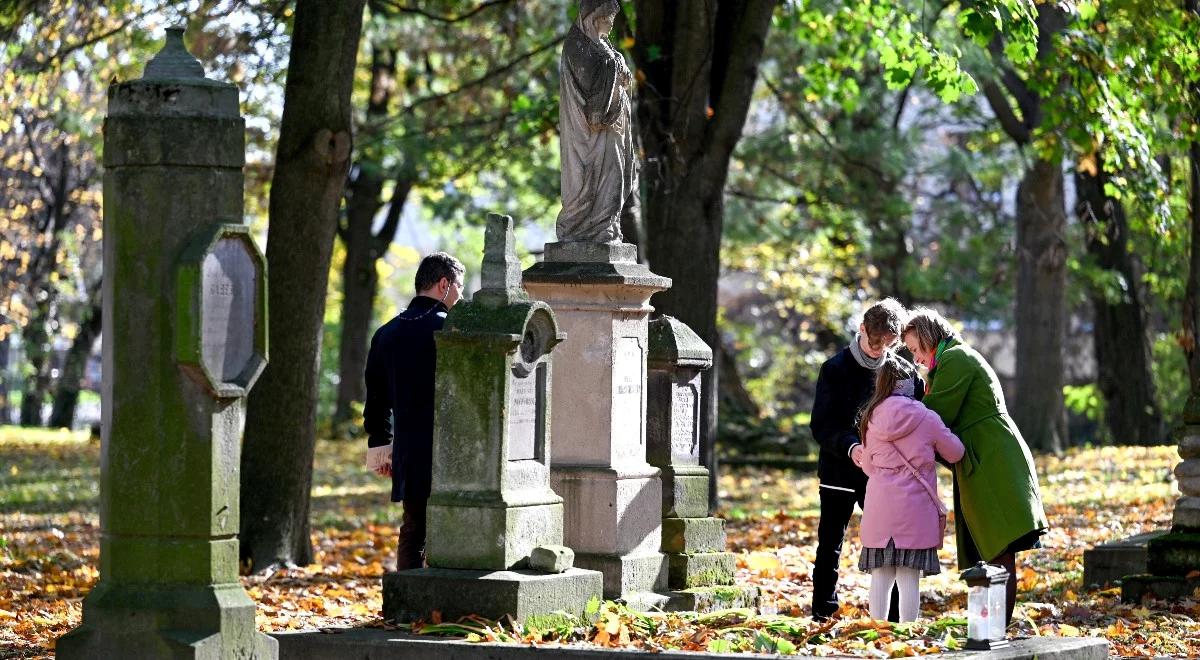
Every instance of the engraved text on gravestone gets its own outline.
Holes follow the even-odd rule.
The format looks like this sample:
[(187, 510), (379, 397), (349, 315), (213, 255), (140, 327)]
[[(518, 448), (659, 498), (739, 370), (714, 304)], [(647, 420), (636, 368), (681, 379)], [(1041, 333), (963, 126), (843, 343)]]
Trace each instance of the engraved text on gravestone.
[(222, 238), (203, 262), (203, 287), (201, 307), (202, 323), (202, 358), (207, 370), (220, 382), (234, 382), (254, 356), (255, 314), (258, 294), (256, 264), (245, 242), (238, 238)]

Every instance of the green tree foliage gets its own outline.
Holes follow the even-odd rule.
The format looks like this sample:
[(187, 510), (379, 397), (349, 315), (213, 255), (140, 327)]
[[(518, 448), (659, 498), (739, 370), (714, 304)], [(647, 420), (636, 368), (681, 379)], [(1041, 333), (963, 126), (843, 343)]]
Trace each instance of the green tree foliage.
[[(268, 111), (271, 98), (260, 90), (279, 73), (277, 48), (284, 34), (281, 25), (285, 2), (266, 2), (250, 7), (228, 0), (193, 1), (183, 6), (161, 0), (119, 0), (97, 8), (90, 3), (61, 0), (30, 0), (8, 5), (0, 16), (0, 90), (0, 296), (0, 343), (15, 334), (22, 348), (22, 423), (41, 424), (41, 406), (56, 379), (64, 373), (77, 380), (90, 350), (68, 350), (66, 364), (55, 366), (51, 349), (76, 340), (86, 341), (101, 280), (101, 169), (102, 125), (108, 83), (136, 77), (160, 44), (157, 39), (164, 24), (190, 18), (189, 36), (193, 51), (207, 63), (211, 77), (229, 77), (252, 89), (246, 103), (251, 115), (252, 150), (266, 148), (268, 134), (256, 117)], [(248, 187), (251, 199), (264, 187), (252, 174)], [(54, 417), (60, 424), (71, 407)]]
[[(362, 377), (378, 282), (377, 265), (397, 232), (406, 203), (416, 201), (442, 226), (452, 230), (480, 223), (488, 211), (507, 212), (522, 221), (548, 225), (557, 196), (557, 48), (565, 34), (567, 3), (449, 2), (418, 8), (400, 3), (374, 2), (363, 45), (371, 54), (362, 58), (356, 101), (360, 138), (339, 234), (347, 250), (343, 274), (336, 421), (349, 420), (353, 402), (363, 401)], [(386, 194), (389, 200), (381, 222), (375, 223)], [(471, 266), (471, 255), (459, 255)]]

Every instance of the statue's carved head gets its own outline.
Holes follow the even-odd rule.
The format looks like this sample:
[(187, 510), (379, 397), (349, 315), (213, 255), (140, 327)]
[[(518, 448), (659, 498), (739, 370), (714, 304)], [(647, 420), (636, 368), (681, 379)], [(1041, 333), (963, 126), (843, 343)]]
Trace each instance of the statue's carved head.
[(608, 34), (612, 29), (616, 15), (620, 10), (619, 0), (581, 0), (579, 13), (581, 26), (594, 30), (596, 36), (603, 36)]

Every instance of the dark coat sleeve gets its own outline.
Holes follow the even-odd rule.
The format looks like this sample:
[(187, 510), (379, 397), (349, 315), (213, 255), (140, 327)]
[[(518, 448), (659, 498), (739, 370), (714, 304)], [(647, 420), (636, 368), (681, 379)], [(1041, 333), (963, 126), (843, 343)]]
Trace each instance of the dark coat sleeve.
[(364, 409), (364, 429), (368, 436), (368, 447), (386, 446), (392, 439), (392, 402), (391, 381), (389, 377), (386, 362), (386, 353), (380, 345), (380, 331), (377, 331), (372, 339), (368, 354), (365, 374), (366, 398)]
[(810, 425), (815, 439), (823, 449), (842, 455), (847, 455), (854, 444), (861, 444), (857, 432), (852, 426), (839, 425), (839, 409), (844, 406), (846, 397), (838, 388), (839, 376), (831, 363), (827, 362), (822, 366), (817, 383)]

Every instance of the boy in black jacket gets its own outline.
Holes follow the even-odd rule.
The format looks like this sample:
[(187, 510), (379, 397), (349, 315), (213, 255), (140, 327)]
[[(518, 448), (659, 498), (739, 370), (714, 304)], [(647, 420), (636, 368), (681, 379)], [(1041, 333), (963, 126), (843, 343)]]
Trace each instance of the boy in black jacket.
[[(856, 424), (860, 410), (873, 394), (876, 368), (889, 348), (895, 345), (906, 316), (903, 306), (893, 299), (888, 298), (871, 306), (865, 313), (855, 338), (849, 345), (822, 365), (817, 383), (811, 419), (811, 430), (820, 447), (818, 470), (820, 485), (820, 521), (818, 529), (818, 544), (812, 579), (813, 586), (812, 617), (818, 620), (828, 618), (837, 612), (839, 606), (837, 596), (838, 565), (846, 529), (856, 503), (862, 509), (867, 478), (859, 466), (858, 456), (863, 452)], [(924, 387), (913, 367), (914, 391), (918, 397), (923, 395)], [(898, 605), (893, 604), (891, 612), (898, 612)], [(893, 601), (899, 595), (894, 590)]]
[[(422, 568), (426, 532), (426, 503), (431, 491), (432, 452), (436, 358), (435, 332), (442, 328), (448, 312), (462, 297), (465, 272), (463, 264), (447, 253), (439, 252), (425, 257), (419, 265), (414, 282), (416, 294), (406, 310), (378, 329), (371, 341), (365, 373), (366, 399), (364, 410), (364, 429), (368, 435), (368, 462), (380, 475), (392, 478), (392, 502), (403, 502), (403, 513), (399, 536), (397, 570)], [(387, 459), (371, 461), (374, 452), (386, 453)]]

